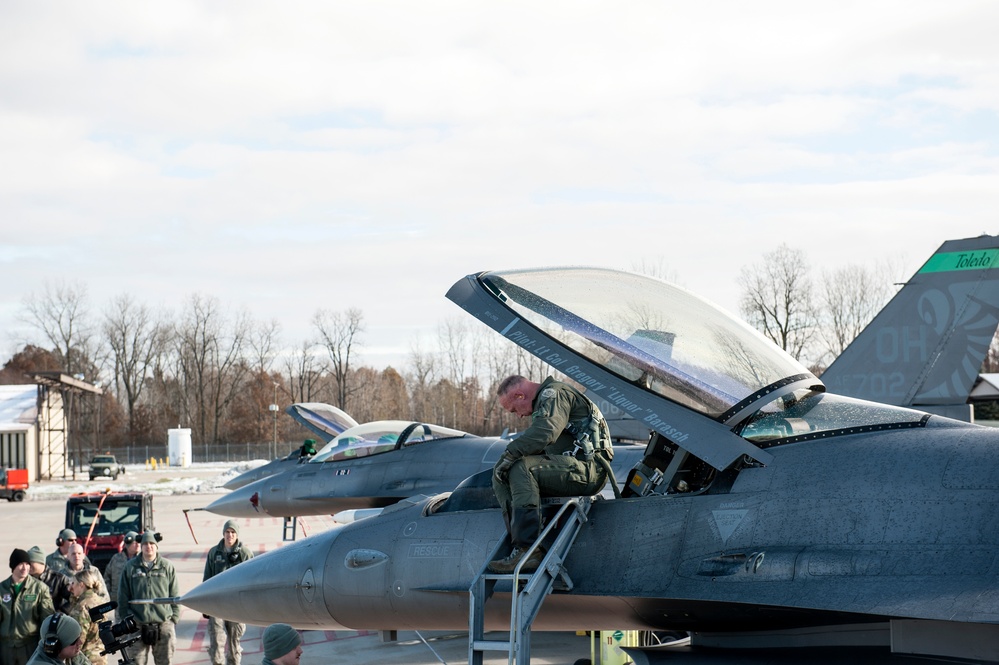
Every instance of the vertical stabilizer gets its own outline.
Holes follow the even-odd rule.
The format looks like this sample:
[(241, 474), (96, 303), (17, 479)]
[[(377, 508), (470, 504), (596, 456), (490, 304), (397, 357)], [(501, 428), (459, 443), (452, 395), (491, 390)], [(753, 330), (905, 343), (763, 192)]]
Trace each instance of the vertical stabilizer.
[(831, 392), (883, 403), (910, 407), (965, 420), (972, 419), (968, 398), (999, 323), (999, 236), (984, 236), (945, 242), (820, 377)]

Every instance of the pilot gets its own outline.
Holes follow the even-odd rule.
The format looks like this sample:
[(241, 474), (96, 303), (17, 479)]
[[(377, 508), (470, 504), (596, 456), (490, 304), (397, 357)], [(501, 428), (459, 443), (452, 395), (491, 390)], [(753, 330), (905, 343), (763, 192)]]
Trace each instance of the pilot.
[(39, 629), (44, 619), (54, 612), (48, 587), (42, 582), (30, 576), (30, 560), (27, 552), (21, 549), (14, 549), (10, 556), (11, 575), (0, 583), (0, 665), (23, 665), (28, 661), (39, 642)]
[[(541, 523), (539, 505), (542, 496), (582, 496), (598, 493), (607, 481), (610, 460), (613, 455), (607, 424), (596, 405), (571, 386), (548, 377), (541, 384), (513, 374), (501, 382), (497, 390), (500, 405), (506, 410), (523, 417), (531, 416), (531, 424), (521, 435), (510, 442), (494, 468), (493, 488), (502, 510), (513, 549), (509, 556), (489, 562), (489, 571), (497, 573), (511, 573), (539, 535)], [(520, 569), (527, 572), (535, 570), (545, 555), (540, 545)]]
[(316, 441), (313, 439), (306, 439), (303, 444), (300, 450), (300, 459), (311, 457), (317, 455), (316, 445)]
[(41, 626), (41, 639), (31, 658), (27, 661), (27, 665), (73, 665), (90, 662), (80, 654), (83, 640), (83, 632), (79, 623), (71, 617), (59, 612), (45, 618)]
[[(227, 520), (223, 528), (223, 536), (219, 543), (209, 551), (205, 566), (203, 581), (223, 572), (228, 569), (253, 557), (252, 552), (238, 540), (238, 523), (234, 520)], [(223, 631), (225, 640), (225, 665), (240, 665), (242, 650), (240, 644), (240, 640), (245, 630), (245, 624), (224, 620), (218, 617), (207, 617), (210, 642), (209, 654), (213, 665), (223, 665), (223, 649), (222, 645)]]
[(128, 647), (128, 655), (136, 661), (136, 665), (146, 665), (151, 653), (156, 665), (169, 665), (174, 653), (176, 641), (175, 627), (181, 614), (177, 603), (161, 604), (134, 604), (130, 601), (160, 598), (175, 598), (179, 596), (179, 585), (174, 565), (159, 555), (156, 534), (147, 530), (140, 538), (140, 555), (130, 559), (123, 569), (118, 588), (118, 611), (122, 616), (133, 615), (141, 630), (141, 640)]
[(268, 626), (263, 632), (261, 641), (264, 652), (264, 658), (261, 662), (262, 665), (298, 665), (303, 651), (301, 647), (302, 639), (299, 633), (288, 624), (279, 623)]

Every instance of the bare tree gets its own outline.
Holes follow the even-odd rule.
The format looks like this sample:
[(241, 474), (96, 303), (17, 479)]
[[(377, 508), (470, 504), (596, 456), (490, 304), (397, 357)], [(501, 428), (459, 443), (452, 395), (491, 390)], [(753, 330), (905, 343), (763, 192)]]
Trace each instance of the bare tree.
[(143, 389), (165, 347), (168, 330), (147, 306), (136, 303), (130, 294), (122, 294), (112, 299), (104, 313), (103, 329), (105, 340), (111, 352), (114, 387), (117, 400), (125, 405), (129, 436), (133, 442), (136, 429), (136, 405), (143, 393)]
[(861, 265), (851, 264), (823, 274), (823, 286), (821, 295), (823, 323), (819, 333), (831, 358), (838, 357), (863, 330), (884, 306), (894, 292), (888, 264), (872, 270)]
[(341, 313), (323, 309), (317, 310), (313, 318), (313, 324), (319, 333), (321, 343), (328, 353), (331, 371), (336, 382), (336, 406), (349, 413), (349, 401), (352, 394), (358, 390), (360, 386), (351, 385), (350, 376), (352, 355), (360, 343), (360, 334), (364, 331), (363, 314), (359, 309), (351, 308)]
[(310, 402), (315, 400), (322, 377), (322, 367), (316, 355), (315, 350), (318, 345), (314, 340), (307, 340), (287, 355), (284, 362), (292, 402)]
[(248, 370), (243, 353), (251, 325), (246, 313), (239, 313), (231, 320), (224, 314), (217, 299), (194, 294), (189, 300), (177, 331), (176, 339), (178, 347), (179, 374), (187, 399), (186, 406), (195, 434), (205, 445), (218, 442), (225, 411), (238, 394)]
[[(87, 287), (81, 283), (71, 284), (64, 281), (53, 284), (46, 281), (41, 295), (31, 294), (23, 300), (23, 311), (20, 317), (22, 321), (42, 332), (46, 339), (57, 352), (63, 370), (70, 375), (79, 373), (90, 374), (94, 368), (93, 348), (94, 330), (89, 318)], [(97, 376), (87, 376), (92, 382)]]
[(740, 278), (743, 291), (740, 310), (749, 322), (793, 357), (801, 360), (815, 332), (818, 322), (808, 264), (802, 251), (790, 248), (782, 243), (777, 249), (764, 255), (762, 263), (741, 269)]
[(256, 323), (247, 338), (248, 349), (250, 353), (254, 371), (259, 374), (266, 374), (270, 372), (273, 365), (279, 340), (280, 325), (277, 320), (271, 319), (270, 321)]

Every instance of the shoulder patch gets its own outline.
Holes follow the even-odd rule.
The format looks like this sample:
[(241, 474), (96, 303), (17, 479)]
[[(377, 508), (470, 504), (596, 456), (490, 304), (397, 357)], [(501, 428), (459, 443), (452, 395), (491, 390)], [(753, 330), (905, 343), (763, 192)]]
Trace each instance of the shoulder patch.
[(539, 401), (546, 401), (555, 397), (556, 393), (555, 389), (550, 387), (545, 389), (540, 393), (539, 397)]

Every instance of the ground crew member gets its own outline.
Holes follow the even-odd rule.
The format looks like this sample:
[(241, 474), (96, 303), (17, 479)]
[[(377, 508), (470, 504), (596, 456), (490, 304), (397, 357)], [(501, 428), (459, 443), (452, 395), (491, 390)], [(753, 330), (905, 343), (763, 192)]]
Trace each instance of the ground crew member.
[(96, 574), (99, 595), (103, 598), (105, 602), (110, 599), (102, 577), (98, 569), (87, 560), (83, 547), (78, 543), (74, 543), (70, 545), (67, 556), (69, 564), (69, 568), (65, 573), (66, 576), (72, 579), (75, 574), (83, 570), (93, 570)]
[(81, 652), (89, 661), (93, 665), (106, 665), (106, 656), (101, 654), (104, 646), (99, 634), (99, 621), (95, 622), (90, 617), (89, 610), (108, 601), (100, 595), (101, 581), (100, 574), (96, 568), (87, 568), (76, 573), (71, 580), (73, 602), (68, 614), (79, 623), (82, 632), (81, 639)]
[(48, 586), (55, 611), (66, 613), (69, 608), (71, 597), (68, 578), (64, 575), (51, 570), (46, 565), (46, 556), (40, 547), (34, 546), (27, 551), (30, 563), (30, 572), (31, 576), (43, 582)]
[(80, 652), (83, 635), (82, 630), (78, 622), (71, 617), (61, 613), (57, 613), (45, 618), (41, 626), (41, 640), (28, 662), (28, 665), (86, 665), (89, 661)]
[(128, 561), (138, 554), (140, 548), (139, 535), (134, 531), (129, 531), (124, 536), (121, 550), (114, 555), (109, 562), (105, 570), (104, 577), (105, 583), (110, 599), (116, 599), (121, 572)]
[(9, 560), (11, 575), (0, 584), (0, 665), (25, 665), (38, 645), (40, 628), (43, 620), (54, 612), (49, 589), (44, 583), (30, 576), (30, 562), (27, 552), (21, 549), (14, 549)]
[[(494, 468), (493, 488), (502, 510), (513, 549), (509, 556), (488, 563), (489, 570), (498, 573), (511, 573), (540, 534), (540, 498), (544, 496), (570, 496), (591, 495), (600, 491), (607, 479), (610, 459), (613, 455), (607, 425), (598, 408), (575, 388), (549, 377), (541, 384), (514, 374), (501, 382), (497, 390), (500, 406), (522, 417), (531, 416), (531, 424), (522, 434), (511, 441)], [(539, 546), (520, 569), (526, 572), (535, 570), (543, 558), (544, 550)]]
[(264, 630), (261, 638), (264, 655), (261, 665), (298, 665), (302, 654), (302, 639), (299, 633), (288, 624), (279, 623), (270, 625)]
[[(223, 528), (223, 536), (219, 543), (209, 551), (205, 566), (203, 581), (208, 579), (242, 562), (252, 558), (253, 554), (238, 540), (238, 524), (233, 520), (227, 520)], [(225, 643), (225, 665), (240, 665), (242, 649), (240, 645), (240, 640), (245, 630), (245, 624), (229, 621), (216, 617), (208, 617), (208, 629), (210, 641), (209, 654), (213, 665), (223, 665), (223, 651), (222, 640), (224, 631)]]
[(77, 541), (76, 533), (71, 529), (62, 529), (57, 537), (56, 541), (57, 549), (49, 555), (46, 560), (46, 566), (55, 572), (66, 574), (69, 567), (68, 554), (70, 546)]
[(180, 596), (176, 572), (172, 564), (159, 555), (156, 537), (152, 531), (145, 531), (140, 539), (140, 555), (129, 560), (122, 572), (118, 590), (119, 611), (122, 616), (133, 615), (140, 627), (142, 639), (127, 647), (129, 656), (135, 660), (137, 665), (147, 665), (151, 652), (156, 665), (169, 665), (173, 657), (176, 640), (175, 626), (179, 619), (180, 612), (178, 604), (132, 604), (132, 600), (137, 600)]

